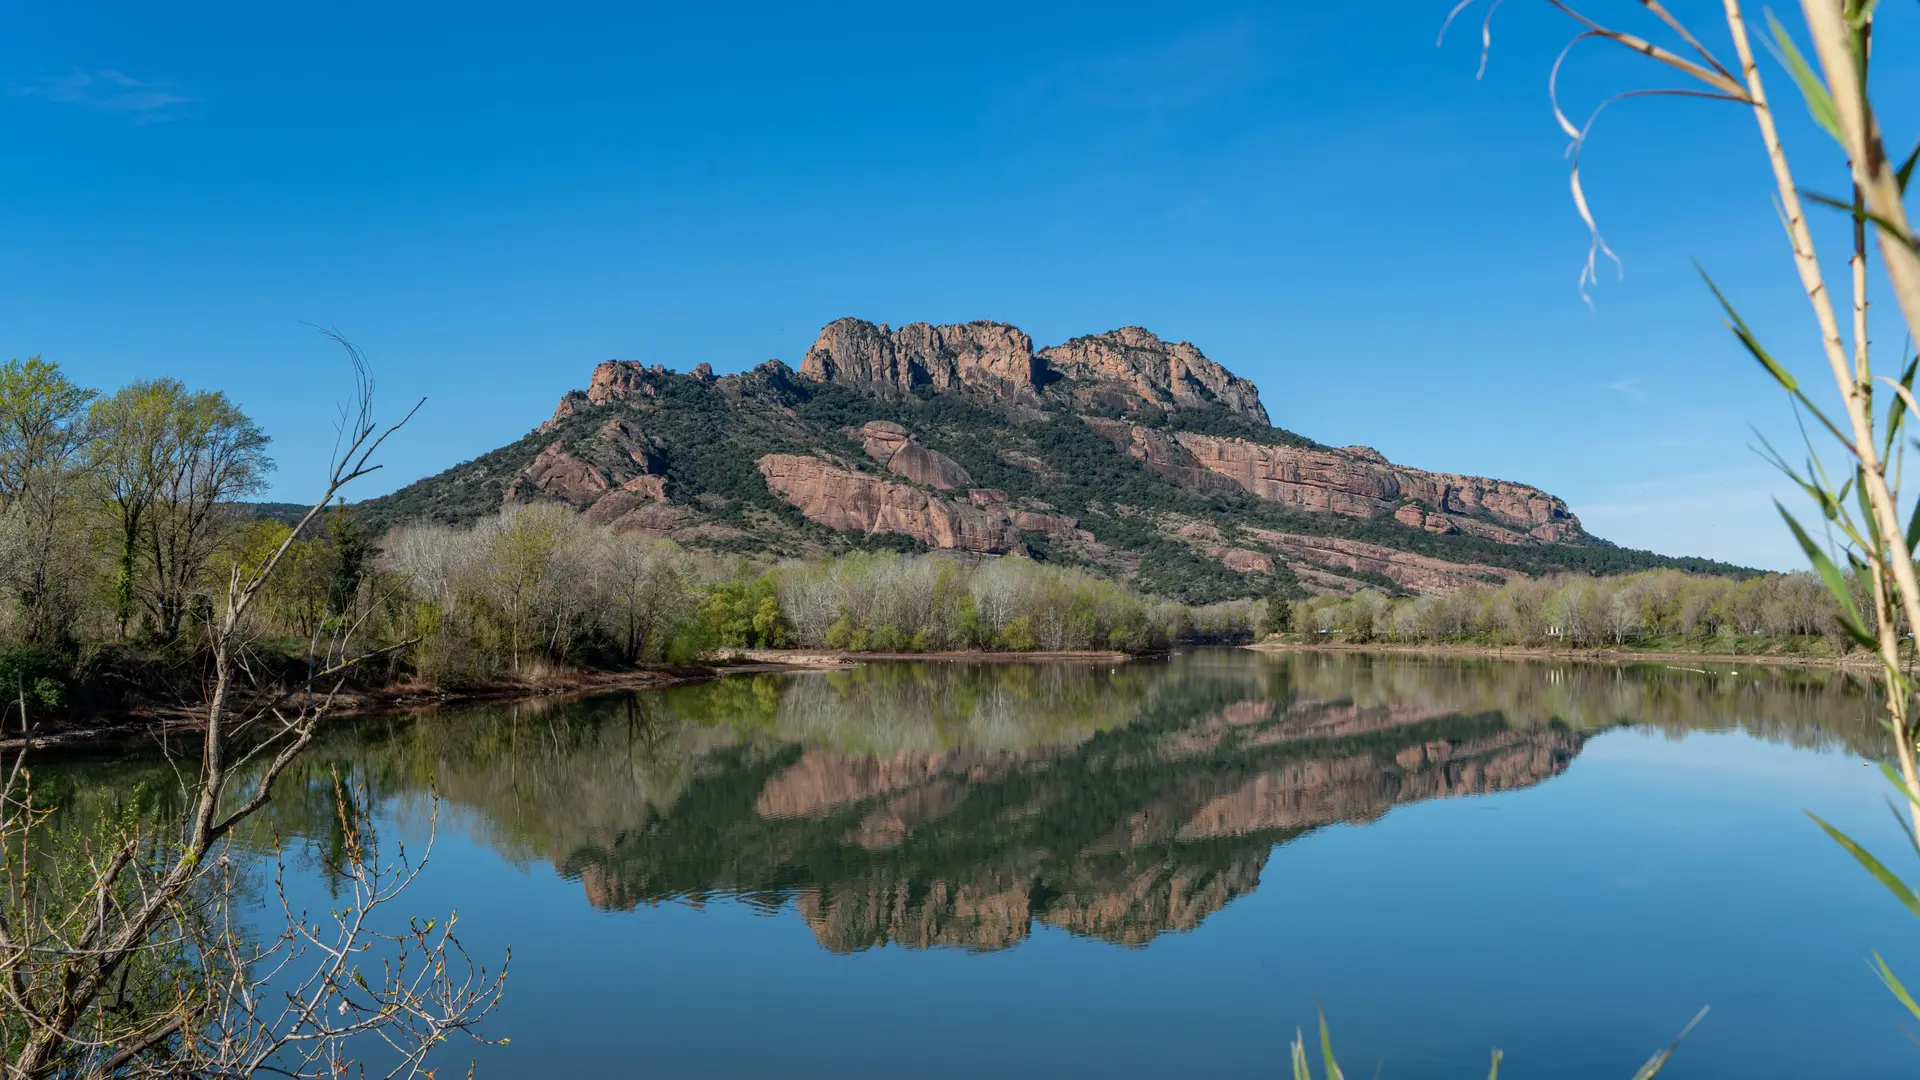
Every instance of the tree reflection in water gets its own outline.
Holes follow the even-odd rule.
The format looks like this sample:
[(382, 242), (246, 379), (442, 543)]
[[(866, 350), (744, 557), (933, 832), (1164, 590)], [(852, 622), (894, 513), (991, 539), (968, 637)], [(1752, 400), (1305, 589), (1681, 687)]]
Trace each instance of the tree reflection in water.
[(517, 863), (547, 862), (579, 882), (590, 905), (606, 910), (727, 895), (770, 909), (793, 903), (825, 948), (845, 952), (884, 944), (1002, 950), (1026, 939), (1034, 922), (1138, 947), (1169, 931), (1188, 930), (1258, 884), (1272, 847), (1329, 824), (1370, 822), (1401, 803), (1527, 787), (1564, 772), (1592, 733), (1628, 723), (1675, 732), (1737, 728), (1767, 739), (1878, 756), (1881, 738), (1864, 685), (1838, 672), (1444, 660), (1414, 657), (1217, 650), (1130, 664), (878, 664), (830, 673), (743, 676), (667, 691), (362, 720), (338, 726), (318, 743), (274, 811), (279, 832), (324, 842), (332, 810), (320, 783), (335, 768), (355, 775), (399, 814), (425, 803), (430, 780), (478, 837)]

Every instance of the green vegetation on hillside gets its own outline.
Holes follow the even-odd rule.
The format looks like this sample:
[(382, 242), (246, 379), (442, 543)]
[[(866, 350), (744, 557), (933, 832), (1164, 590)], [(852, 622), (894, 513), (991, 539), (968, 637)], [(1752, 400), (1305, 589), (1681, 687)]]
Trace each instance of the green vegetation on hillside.
[[(772, 364), (713, 384), (664, 372), (647, 374), (647, 390), (565, 419), (552, 434), (530, 435), (506, 448), (363, 505), (369, 520), (384, 525), (416, 520), (463, 525), (498, 510), (511, 477), (549, 443), (580, 447), (610, 419), (624, 416), (662, 446), (671, 497), (747, 534), (743, 540), (706, 542), (738, 553), (918, 549), (898, 536), (837, 534), (809, 522), (768, 490), (755, 464), (768, 453), (826, 454), (859, 467), (866, 461), (858, 440), (844, 433), (876, 419), (898, 422), (921, 442), (962, 464), (976, 484), (1073, 514), (1098, 542), (1120, 554), (1116, 562), (1093, 563), (1043, 539), (1030, 543), (1036, 558), (1084, 565), (1089, 571), (1126, 577), (1142, 590), (1192, 604), (1262, 596), (1281, 588), (1301, 595), (1290, 571), (1241, 574), (1163, 534), (1147, 515), (1173, 513), (1212, 523), (1229, 537), (1242, 525), (1310, 536), (1339, 537), (1440, 558), (1538, 574), (1569, 571), (1600, 575), (1656, 568), (1739, 576), (1752, 572), (1712, 560), (1661, 556), (1592, 539), (1578, 544), (1514, 545), (1468, 535), (1438, 535), (1396, 521), (1389, 512), (1368, 519), (1291, 509), (1240, 491), (1194, 491), (1144, 467), (1065, 408), (1020, 411), (929, 388), (893, 398), (794, 377), (781, 365)], [(1283, 429), (1263, 427), (1222, 409), (1188, 409), (1126, 416), (1129, 421), (1297, 447), (1319, 445)]]

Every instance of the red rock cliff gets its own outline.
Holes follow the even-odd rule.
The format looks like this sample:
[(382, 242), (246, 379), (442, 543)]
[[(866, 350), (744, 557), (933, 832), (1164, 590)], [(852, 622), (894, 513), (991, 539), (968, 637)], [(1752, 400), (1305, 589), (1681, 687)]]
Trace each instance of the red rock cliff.
[(1046, 385), (1065, 378), (1077, 399), (1126, 409), (1222, 406), (1264, 424), (1269, 421), (1254, 384), (1231, 373), (1188, 342), (1167, 343), (1141, 327), (1130, 327), (1083, 337), (1034, 353), (1030, 336), (1006, 323), (980, 322), (943, 326), (915, 323), (896, 329), (845, 317), (826, 326), (804, 357), (799, 374), (816, 381), (835, 383), (892, 397), (920, 386), (977, 390), (997, 398), (1033, 402)]
[(757, 465), (770, 488), (811, 520), (836, 530), (905, 535), (934, 547), (986, 554), (1002, 554), (1022, 550), (1018, 534), (1005, 512), (926, 494), (916, 488), (836, 466), (817, 457), (777, 454), (762, 456)]

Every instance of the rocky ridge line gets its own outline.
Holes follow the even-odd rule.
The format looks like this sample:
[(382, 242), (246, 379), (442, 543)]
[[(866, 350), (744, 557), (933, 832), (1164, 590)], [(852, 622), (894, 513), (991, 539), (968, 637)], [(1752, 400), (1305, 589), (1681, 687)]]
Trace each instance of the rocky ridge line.
[[(1529, 485), (1397, 465), (1369, 447), (1324, 447), (1271, 428), (1257, 389), (1187, 344), (1130, 326), (1037, 350), (1027, 333), (1001, 322), (889, 326), (848, 318), (824, 326), (796, 371), (775, 359), (741, 374), (717, 377), (706, 363), (681, 376), (661, 365), (612, 360), (596, 366), (586, 389), (567, 392), (495, 490), (500, 501), (559, 500), (612, 527), (688, 541), (773, 541), (770, 550), (803, 550), (820, 542), (758, 509), (742, 516), (740, 468), (813, 524), (847, 535), (907, 537), (929, 547), (986, 556), (1049, 550), (1125, 577), (1142, 566), (1140, 551), (1103, 545), (1081, 524), (1132, 517), (1249, 584), (1274, 574), (1314, 591), (1348, 592), (1385, 581), (1414, 592), (1443, 592), (1512, 576), (1515, 571), (1488, 566), (1370, 531), (1364, 540), (1287, 527), (1272, 518), (1236, 521), (1228, 509), (1203, 522), (1139, 498), (1057, 508), (1034, 495), (1072, 483), (1071, 464), (1036, 458), (1024, 432), (1075, 418), (1147, 470), (1192, 493), (1250, 495), (1294, 511), (1392, 522), (1411, 530), (1525, 546), (1589, 541), (1564, 501)], [(1033, 474), (1016, 499), (975, 479), (988, 462), (969, 456), (973, 471), (893, 419), (860, 418), (856, 399), (829, 398), (830, 429), (804, 408), (824, 384), (890, 403), (874, 411), (919, 424), (899, 400), (910, 393), (954, 393), (981, 410), (1000, 444), (992, 457)], [(689, 429), (684, 417), (752, 433), (729, 443), (712, 427)], [(929, 413), (934, 440), (958, 436)], [(1151, 416), (1198, 409), (1162, 424)], [(472, 485), (487, 484), (485, 469), (475, 469)]]

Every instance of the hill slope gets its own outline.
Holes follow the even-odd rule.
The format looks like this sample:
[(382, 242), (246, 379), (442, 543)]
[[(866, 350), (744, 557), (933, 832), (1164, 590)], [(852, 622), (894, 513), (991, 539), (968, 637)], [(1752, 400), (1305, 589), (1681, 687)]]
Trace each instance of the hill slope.
[(880, 325), (844, 318), (824, 328), (796, 371), (777, 360), (717, 379), (705, 363), (688, 373), (612, 360), (595, 368), (587, 390), (566, 393), (552, 417), (519, 441), (361, 506), (377, 525), (423, 520), (463, 524), (513, 502), (558, 500), (610, 525), (728, 551), (808, 556), (859, 548), (944, 549), (979, 557), (1014, 554), (1087, 566), (1160, 594), (1198, 602), (1291, 589), (1349, 592), (1369, 585), (1408, 592), (1444, 592), (1465, 583), (1565, 569), (1605, 573), (1665, 565), (1710, 572), (1738, 572), (1725, 564), (1622, 549), (1588, 534), (1561, 499), (1525, 484), (1403, 467), (1364, 447), (1330, 448), (1271, 425), (1256, 388), (1185, 343), (1168, 343), (1135, 326), (1036, 350), (1026, 333), (1002, 323)]

